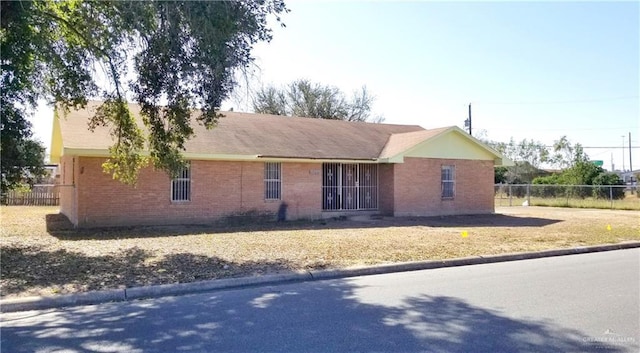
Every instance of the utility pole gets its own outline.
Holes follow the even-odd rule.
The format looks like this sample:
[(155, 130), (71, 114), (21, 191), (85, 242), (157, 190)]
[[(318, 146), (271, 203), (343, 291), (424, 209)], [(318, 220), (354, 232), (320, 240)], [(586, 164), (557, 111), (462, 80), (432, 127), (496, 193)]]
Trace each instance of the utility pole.
[(615, 170), (614, 160), (613, 157), (613, 153), (611, 153), (611, 172), (614, 172)]
[(631, 150), (632, 152), (631, 143), (631, 135), (630, 131), (628, 137), (629, 155), (629, 159), (630, 171), (633, 171), (632, 162), (632, 157)]
[(471, 114), (471, 103), (469, 103), (468, 108), (468, 119), (463, 123), (465, 123), (465, 127), (468, 127), (468, 132), (471, 136), (472, 135), (472, 131)]
[(625, 170), (625, 163), (624, 159), (625, 159), (624, 153), (625, 145), (625, 137), (626, 136), (622, 135), (622, 168), (622, 172), (626, 171)]

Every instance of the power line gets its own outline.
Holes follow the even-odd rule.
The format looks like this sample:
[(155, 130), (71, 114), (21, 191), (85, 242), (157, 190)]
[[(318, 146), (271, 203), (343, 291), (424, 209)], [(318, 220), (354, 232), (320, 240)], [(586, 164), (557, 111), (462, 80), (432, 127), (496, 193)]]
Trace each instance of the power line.
[(520, 128), (522, 129), (514, 128), (486, 128), (481, 126), (474, 128), (478, 130), (509, 131), (565, 131), (570, 129), (572, 131), (583, 131), (616, 130), (633, 130), (638, 127), (607, 127), (585, 128), (576, 128), (572, 127), (562, 128)]
[[(581, 148), (586, 149), (626, 149), (630, 148), (634, 149), (636, 148), (640, 148), (640, 146), (630, 146), (632, 147), (626, 146), (580, 146)], [(544, 147), (548, 148), (552, 148), (555, 146), (551, 145), (546, 145)]]
[(501, 102), (481, 102), (474, 101), (473, 104), (488, 105), (532, 105), (555, 104), (561, 104), (584, 103), (592, 103), (612, 101), (638, 99), (640, 96), (625, 96), (621, 97), (597, 98), (583, 99), (571, 100), (549, 101), (523, 101)]
[[(610, 147), (606, 146), (602, 147), (594, 147), (580, 146), (584, 149), (588, 148), (591, 149), (602, 149), (606, 148), (619, 149), (627, 149), (630, 147), (628, 146), (617, 146)], [(631, 148), (640, 148), (640, 146), (631, 146)]]

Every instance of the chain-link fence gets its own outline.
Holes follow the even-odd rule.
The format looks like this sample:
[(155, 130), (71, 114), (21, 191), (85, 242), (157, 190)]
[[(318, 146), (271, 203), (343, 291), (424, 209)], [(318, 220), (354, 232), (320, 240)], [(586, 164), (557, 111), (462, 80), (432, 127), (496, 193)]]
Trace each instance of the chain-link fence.
[(640, 210), (640, 198), (638, 186), (612, 185), (566, 185), (520, 184), (495, 184), (495, 206), (541, 206), (612, 209)]

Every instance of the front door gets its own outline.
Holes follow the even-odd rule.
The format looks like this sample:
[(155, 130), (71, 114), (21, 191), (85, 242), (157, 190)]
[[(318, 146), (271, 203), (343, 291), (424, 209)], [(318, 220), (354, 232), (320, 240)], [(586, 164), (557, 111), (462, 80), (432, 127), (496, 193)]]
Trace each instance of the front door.
[(347, 210), (358, 210), (358, 164), (341, 164), (342, 170), (342, 209)]
[(333, 163), (324, 163), (322, 171), (323, 179), (323, 210), (373, 210), (377, 209), (377, 164)]

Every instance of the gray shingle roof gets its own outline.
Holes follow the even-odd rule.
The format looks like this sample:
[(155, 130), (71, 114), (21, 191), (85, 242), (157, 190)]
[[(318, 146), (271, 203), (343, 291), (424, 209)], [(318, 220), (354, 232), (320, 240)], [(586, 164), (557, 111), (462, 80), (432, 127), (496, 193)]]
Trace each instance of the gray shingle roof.
[[(422, 137), (421, 133), (431, 134), (418, 125), (375, 124), (371, 123), (316, 119), (235, 112), (223, 112), (224, 116), (215, 128), (209, 130), (194, 122), (195, 136), (185, 144), (186, 152), (195, 154), (256, 155), (267, 157), (328, 159), (355, 159), (360, 160), (380, 158), (384, 148), (387, 152), (401, 150), (407, 140), (403, 138), (389, 140), (395, 134), (422, 132), (413, 137)], [(106, 150), (113, 142), (106, 127), (99, 127), (93, 132), (88, 131), (87, 124), (89, 117), (93, 115), (100, 102), (90, 102), (86, 109), (65, 113), (59, 112), (63, 148)], [(139, 118), (139, 106), (131, 103), (129, 109)], [(414, 144), (420, 142), (411, 137), (410, 141)]]
[[(224, 117), (220, 118), (217, 126), (209, 130), (197, 123), (193, 123), (195, 136), (185, 143), (185, 157), (196, 159), (234, 159), (249, 160), (257, 158), (290, 159), (349, 160), (366, 160), (388, 162), (395, 158), (398, 163), (403, 155), (424, 142), (452, 133), (463, 136), (473, 143), (474, 147), (489, 153), (493, 157), (495, 165), (512, 165), (512, 162), (455, 126), (426, 130), (416, 125), (399, 125), (341, 121), (234, 112), (223, 112)], [(56, 163), (63, 154), (107, 157), (109, 154), (108, 149), (113, 143), (108, 127), (97, 127), (94, 132), (89, 131), (87, 123), (101, 102), (92, 101), (84, 109), (67, 112), (58, 111), (58, 118), (54, 122), (54, 133), (51, 149), (51, 159)], [(139, 105), (129, 103), (129, 108), (138, 121), (138, 125), (143, 127)], [(437, 152), (442, 150), (442, 157), (435, 157), (430, 153), (431, 158), (451, 158), (446, 149), (436, 148)]]

